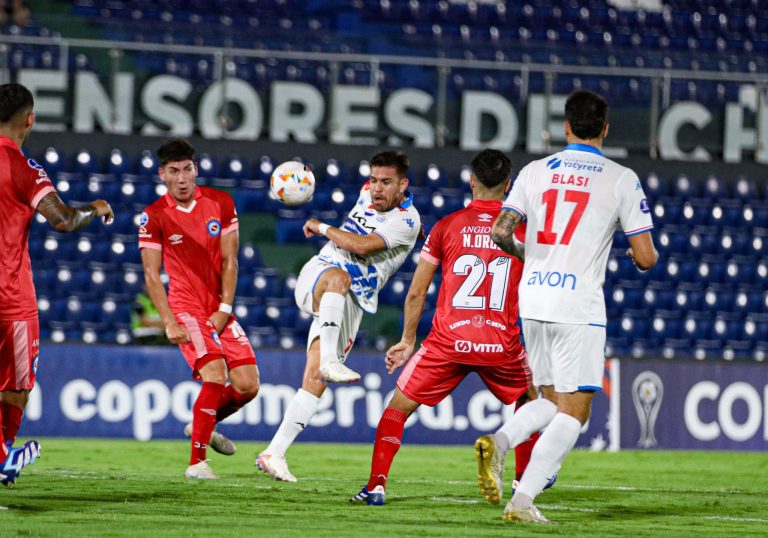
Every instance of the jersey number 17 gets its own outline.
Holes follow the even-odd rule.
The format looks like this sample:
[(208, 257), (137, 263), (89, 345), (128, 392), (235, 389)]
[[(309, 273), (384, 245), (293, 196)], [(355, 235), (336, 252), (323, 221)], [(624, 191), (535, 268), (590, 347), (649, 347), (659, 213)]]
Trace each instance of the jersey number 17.
[[(558, 201), (560, 190), (556, 189), (549, 189), (542, 194), (542, 202), (546, 209), (544, 225), (544, 229), (537, 231), (537, 243), (542, 244), (551, 245), (558, 244), (558, 235), (553, 229), (554, 219)], [(574, 203), (575, 207), (560, 239), (559, 244), (565, 245), (569, 244), (575, 230), (583, 215), (589, 200), (590, 192), (567, 190), (564, 193), (564, 201)]]

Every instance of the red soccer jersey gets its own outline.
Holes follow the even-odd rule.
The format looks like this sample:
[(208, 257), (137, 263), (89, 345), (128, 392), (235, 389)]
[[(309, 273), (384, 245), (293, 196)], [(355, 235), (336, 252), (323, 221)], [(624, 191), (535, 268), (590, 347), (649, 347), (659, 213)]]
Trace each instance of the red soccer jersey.
[(0, 320), (28, 320), (37, 317), (37, 305), (28, 247), (29, 232), (36, 206), (44, 196), (55, 190), (45, 170), (33, 160), (25, 157), (15, 142), (8, 138), (0, 137), (0, 229), (2, 229), (0, 265)]
[(181, 207), (167, 194), (146, 208), (140, 219), (139, 234), (139, 248), (148, 248), (162, 250), (164, 267), (170, 278), (168, 297), (170, 308), (175, 313), (186, 312), (193, 316), (197, 315), (207, 317), (217, 310), (220, 302), (222, 265), (221, 236), (235, 232), (238, 228), (238, 220), (233, 200), (229, 194), (212, 188), (196, 187), (194, 202), (187, 208)]
[[(490, 237), (491, 227), (500, 211), (503, 202), (491, 200), (474, 200), (464, 209), (454, 212), (437, 222), (431, 231), (420, 254), (421, 259), (436, 265), (442, 265), (442, 280), (432, 329), (422, 345), (431, 354), (465, 364), (496, 365), (508, 360), (508, 355), (519, 343), (518, 314), (518, 288), (523, 264), (497, 247)], [(524, 237), (524, 231), (515, 233), (518, 238)]]

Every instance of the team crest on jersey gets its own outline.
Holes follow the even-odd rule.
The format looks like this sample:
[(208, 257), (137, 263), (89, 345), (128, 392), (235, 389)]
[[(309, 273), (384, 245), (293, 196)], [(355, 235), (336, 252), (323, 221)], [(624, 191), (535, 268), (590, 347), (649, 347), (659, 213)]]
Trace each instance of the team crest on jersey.
[(485, 319), (483, 316), (478, 314), (473, 317), (471, 321), (473, 327), (477, 328), (481, 328), (483, 327), (485, 323)]
[(149, 220), (149, 215), (145, 212), (144, 212), (140, 215), (138, 223), (140, 227), (144, 227), (148, 224)]
[(218, 237), (221, 232), (221, 223), (217, 220), (212, 218), (207, 221), (206, 226), (208, 232), (211, 237)]

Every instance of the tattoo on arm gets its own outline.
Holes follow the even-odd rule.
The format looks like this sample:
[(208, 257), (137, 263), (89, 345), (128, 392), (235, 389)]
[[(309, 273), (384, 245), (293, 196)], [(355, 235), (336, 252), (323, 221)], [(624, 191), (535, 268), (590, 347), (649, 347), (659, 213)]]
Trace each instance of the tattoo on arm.
[(491, 238), (503, 251), (516, 257), (524, 262), (525, 258), (525, 249), (523, 243), (516, 242), (514, 235), (515, 230), (523, 220), (521, 215), (513, 211), (502, 211), (493, 226), (491, 233)]
[(46, 195), (37, 205), (36, 210), (45, 217), (52, 227), (61, 232), (70, 232), (79, 230), (85, 227), (96, 217), (97, 213), (96, 208), (89, 204), (81, 207), (75, 208), (68, 206), (59, 198), (58, 194), (53, 192)]

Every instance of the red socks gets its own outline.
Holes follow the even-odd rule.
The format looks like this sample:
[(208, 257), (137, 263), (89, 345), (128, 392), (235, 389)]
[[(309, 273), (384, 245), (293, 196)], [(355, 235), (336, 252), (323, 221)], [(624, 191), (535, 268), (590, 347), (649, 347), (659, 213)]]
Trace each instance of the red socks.
[(239, 410), (243, 406), (253, 399), (254, 396), (243, 394), (234, 389), (231, 384), (226, 386), (223, 392), (216, 416), (216, 422), (218, 423)]
[(2, 436), (5, 442), (14, 443), (23, 418), (23, 409), (11, 404), (4, 402), (0, 404), (2, 408), (1, 423), (2, 421)]
[(372, 458), (371, 472), (367, 488), (370, 492), (377, 485), (385, 486), (387, 477), (394, 458), (400, 447), (407, 417), (403, 411), (391, 408), (386, 408), (377, 427)]
[(531, 456), (534, 446), (540, 435), (540, 432), (534, 432), (530, 437), (530, 438), (519, 445), (515, 449), (515, 462), (516, 480), (520, 480), (531, 458)]
[(191, 443), (191, 450), (190, 465), (195, 464), (206, 459), (206, 450), (215, 426), (216, 422), (217, 409), (219, 408), (225, 389), (224, 385), (210, 382), (203, 382), (201, 390), (193, 406), (193, 425)]

